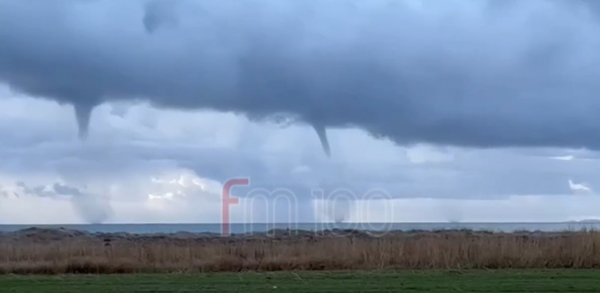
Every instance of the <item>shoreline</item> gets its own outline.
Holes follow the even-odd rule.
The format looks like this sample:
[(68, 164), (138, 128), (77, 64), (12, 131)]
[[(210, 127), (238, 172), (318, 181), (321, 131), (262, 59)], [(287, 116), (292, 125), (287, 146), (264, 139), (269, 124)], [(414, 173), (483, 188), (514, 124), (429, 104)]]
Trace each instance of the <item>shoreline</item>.
[(433, 230), (420, 230), (422, 229), (381, 231), (375, 230), (337, 229), (311, 230), (293, 229), (272, 229), (265, 232), (259, 231), (244, 233), (233, 233), (227, 235), (211, 232), (196, 232), (180, 231), (167, 233), (163, 232), (136, 233), (126, 232), (91, 232), (83, 230), (64, 228), (50, 228), (32, 227), (13, 231), (0, 231), (0, 240), (22, 240), (57, 241), (65, 239), (84, 238), (113, 239), (111, 240), (140, 238), (147, 239), (233, 239), (243, 240), (254, 239), (289, 238), (320, 238), (343, 237), (376, 238), (423, 235), (455, 234), (476, 235), (513, 235), (547, 237), (555, 237), (568, 234), (596, 232), (600, 230), (586, 228), (557, 231), (547, 231), (537, 230), (533, 231), (525, 230), (509, 231), (477, 230), (462, 228), (452, 228)]
[(360, 239), (373, 241), (378, 240), (390, 240), (400, 242), (407, 240), (422, 238), (459, 237), (480, 239), (485, 238), (493, 239), (510, 238), (516, 238), (531, 239), (535, 238), (548, 239), (563, 238), (575, 235), (588, 234), (600, 234), (598, 230), (584, 228), (577, 230), (571, 230), (547, 232), (543, 231), (517, 231), (509, 232), (463, 229), (444, 229), (431, 231), (427, 230), (394, 230), (385, 232), (377, 231), (342, 229), (308, 230), (274, 229), (265, 232), (233, 233), (226, 235), (210, 232), (191, 232), (183, 231), (167, 233), (92, 232), (63, 228), (43, 228), (33, 227), (15, 231), (5, 232), (0, 232), (0, 244), (13, 245), (74, 243), (94, 245), (101, 243), (105, 246), (124, 243), (137, 243), (156, 244), (164, 243), (189, 245), (193, 243), (217, 243), (232, 244), (239, 243), (268, 242), (292, 244), (306, 242), (321, 242), (330, 239)]
[[(552, 232), (575, 231), (583, 229), (600, 230), (600, 223), (588, 221), (550, 222), (494, 222), (490, 223), (464, 222), (409, 222), (387, 223), (300, 223), (293, 224), (287, 223), (231, 223), (228, 230), (233, 234), (255, 234), (266, 233), (271, 230), (296, 230), (313, 233), (328, 230), (350, 230), (363, 231), (376, 234), (380, 234), (384, 231), (391, 233), (419, 231), (470, 230), (474, 231), (513, 232), (531, 231), (536, 232)], [(186, 223), (180, 224), (140, 223), (136, 224), (21, 224), (0, 224), (0, 233), (15, 232), (32, 228), (43, 229), (76, 230), (91, 233), (118, 233), (141, 234), (168, 234), (183, 233), (206, 234), (220, 234), (223, 228), (220, 223), (202, 224)]]

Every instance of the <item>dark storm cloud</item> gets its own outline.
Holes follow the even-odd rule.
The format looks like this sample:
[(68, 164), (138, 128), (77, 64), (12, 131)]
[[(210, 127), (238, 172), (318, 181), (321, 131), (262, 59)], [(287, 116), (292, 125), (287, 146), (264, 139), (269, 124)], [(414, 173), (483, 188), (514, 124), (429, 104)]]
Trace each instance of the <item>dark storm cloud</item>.
[(506, 2), (473, 0), (439, 1), (362, 0), (332, 1), (251, 0), (245, 1), (142, 1), (8, 0), (0, 2), (0, 79), (22, 92), (75, 105), (81, 136), (86, 136), (91, 109), (105, 101), (124, 100), (146, 100), (159, 107), (193, 110), (204, 109), (238, 112), (256, 120), (282, 115), (313, 125), (327, 152), (326, 127), (361, 127), (377, 137), (388, 137), (400, 144), (422, 142), (477, 147), (536, 146), (600, 148), (599, 84), (600, 68), (600, 29), (593, 16), (597, 9), (592, 2), (535, 0)]

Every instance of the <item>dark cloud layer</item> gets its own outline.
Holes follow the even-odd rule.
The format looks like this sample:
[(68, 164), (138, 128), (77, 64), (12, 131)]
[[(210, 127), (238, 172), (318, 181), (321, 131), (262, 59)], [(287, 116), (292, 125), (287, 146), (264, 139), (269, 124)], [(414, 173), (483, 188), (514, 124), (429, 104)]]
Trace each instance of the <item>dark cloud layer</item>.
[(379, 137), (388, 137), (401, 145), (419, 142), (475, 147), (535, 146), (600, 148), (599, 83), (600, 69), (600, 30), (593, 2), (536, 0), (503, 2), (474, 0), (438, 1), (363, 0), (331, 1), (254, 0), (240, 1), (143, 1), (7, 0), (0, 2), (0, 80), (23, 92), (75, 106), (81, 136), (87, 135), (90, 111), (101, 103), (114, 100), (146, 100), (158, 107), (192, 110), (207, 109), (238, 112), (255, 119), (285, 117), (313, 125), (328, 152), (325, 129), (333, 127), (360, 127)]

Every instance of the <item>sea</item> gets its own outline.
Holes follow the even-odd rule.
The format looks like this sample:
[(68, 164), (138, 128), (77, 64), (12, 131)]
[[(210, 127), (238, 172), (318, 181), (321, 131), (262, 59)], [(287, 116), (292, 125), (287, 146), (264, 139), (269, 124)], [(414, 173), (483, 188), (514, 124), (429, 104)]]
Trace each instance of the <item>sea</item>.
[[(600, 222), (569, 222), (547, 223), (432, 223), (296, 223), (277, 223), (273, 224), (259, 223), (233, 223), (228, 226), (229, 233), (234, 234), (263, 233), (275, 229), (283, 229), (317, 231), (339, 229), (345, 229), (384, 232), (393, 231), (412, 231), (416, 230), (427, 231), (466, 229), (476, 231), (506, 232), (527, 231), (553, 232), (591, 230), (600, 230)], [(121, 233), (144, 234), (166, 234), (182, 232), (195, 233), (222, 233), (224, 225), (220, 224), (187, 224), (79, 224), (57, 225), (0, 225), (0, 232), (11, 232), (30, 228), (67, 229), (86, 231), (92, 233)]]

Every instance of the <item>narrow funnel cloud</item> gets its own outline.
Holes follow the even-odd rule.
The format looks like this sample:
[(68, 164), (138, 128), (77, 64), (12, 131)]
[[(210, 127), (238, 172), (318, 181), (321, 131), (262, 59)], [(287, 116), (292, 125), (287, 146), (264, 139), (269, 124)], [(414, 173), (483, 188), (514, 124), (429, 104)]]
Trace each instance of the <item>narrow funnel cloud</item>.
[(76, 103), (74, 106), (75, 113), (78, 126), (78, 133), (79, 139), (84, 140), (87, 138), (89, 130), (89, 125), (93, 108), (93, 106), (87, 104)]
[(319, 137), (322, 147), (327, 157), (331, 157), (330, 147), (327, 136), (325, 127), (317, 125), (313, 125), (313, 127), (317, 133)]

